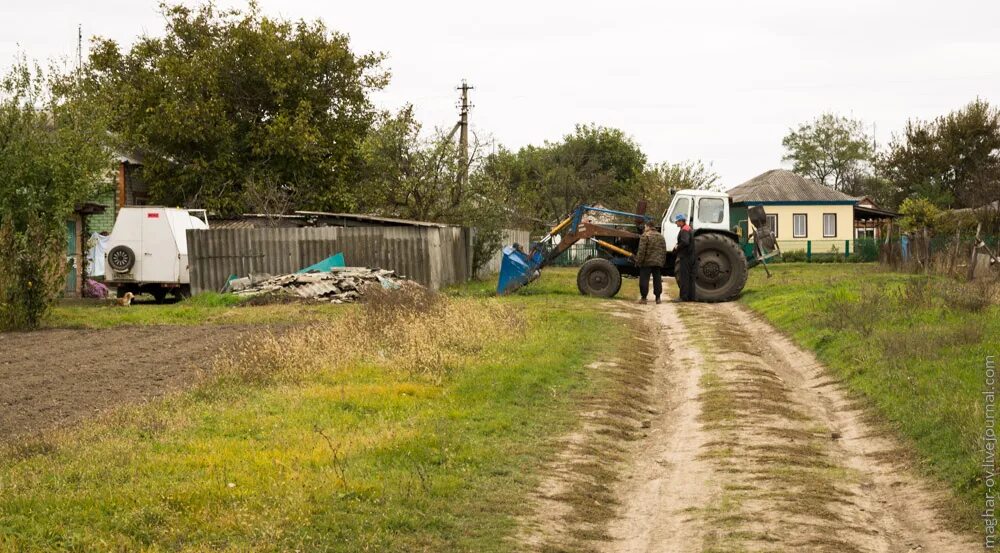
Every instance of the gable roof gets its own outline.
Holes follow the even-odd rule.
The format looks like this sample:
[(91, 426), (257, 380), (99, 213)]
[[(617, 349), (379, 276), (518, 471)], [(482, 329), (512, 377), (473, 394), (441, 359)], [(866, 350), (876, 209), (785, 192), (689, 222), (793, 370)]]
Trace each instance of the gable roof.
[(858, 199), (784, 169), (774, 169), (761, 174), (738, 186), (728, 191), (733, 202), (777, 202), (856, 203)]

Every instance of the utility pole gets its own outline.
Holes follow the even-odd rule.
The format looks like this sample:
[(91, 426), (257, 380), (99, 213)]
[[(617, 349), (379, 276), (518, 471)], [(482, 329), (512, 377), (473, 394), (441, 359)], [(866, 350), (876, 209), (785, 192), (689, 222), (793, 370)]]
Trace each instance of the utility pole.
[(82, 72), (82, 24), (78, 24), (78, 69), (77, 67), (78, 77)]
[(461, 85), (456, 89), (461, 91), (460, 115), (459, 128), (460, 132), (459, 143), (461, 158), (460, 178), (463, 185), (467, 183), (468, 179), (469, 160), (468, 123), (468, 113), (472, 106), (469, 101), (469, 93), (474, 87), (468, 85), (464, 78)]

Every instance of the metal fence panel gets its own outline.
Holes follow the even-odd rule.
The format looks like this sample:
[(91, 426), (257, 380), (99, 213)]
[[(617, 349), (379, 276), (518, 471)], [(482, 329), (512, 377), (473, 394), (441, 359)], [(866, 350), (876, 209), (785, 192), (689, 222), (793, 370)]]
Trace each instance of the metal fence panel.
[[(459, 227), (305, 227), (301, 228), (265, 228), (191, 230), (187, 232), (192, 293), (221, 290), (231, 275), (244, 276), (254, 273), (281, 274), (290, 273), (315, 263), (338, 252), (342, 252), (348, 265), (390, 269), (433, 289), (468, 280), (471, 276), (473, 231)], [(527, 243), (527, 231), (508, 231), (506, 238)], [(499, 253), (494, 258), (495, 270), (499, 270)]]
[(522, 245), (526, 251), (530, 244), (530, 234), (528, 230), (512, 229), (503, 230), (503, 236), (501, 242), (501, 251), (498, 251), (479, 271), (477, 276), (482, 277), (492, 274), (499, 273), (502, 259), (502, 248), (516, 243)]

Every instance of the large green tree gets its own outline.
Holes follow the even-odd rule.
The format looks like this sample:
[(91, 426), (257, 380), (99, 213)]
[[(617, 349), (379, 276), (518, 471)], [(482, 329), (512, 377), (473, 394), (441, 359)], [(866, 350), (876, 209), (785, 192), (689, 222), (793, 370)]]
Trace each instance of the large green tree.
[(65, 264), (66, 220), (73, 215), (74, 206), (88, 198), (109, 177), (112, 157), (105, 141), (107, 136), (101, 105), (88, 100), (77, 87), (75, 77), (55, 70), (47, 75), (40, 69), (21, 60), (0, 84), (0, 328), (36, 328), (64, 285)]
[(467, 160), (453, 136), (437, 129), (428, 134), (423, 132), (422, 125), (414, 118), (412, 106), (407, 106), (395, 114), (384, 114), (364, 143), (364, 167), (358, 204), (361, 211), (405, 218), (462, 225), (474, 228), (478, 236), (474, 243), (474, 265), (478, 270), (499, 248), (503, 229), (509, 226), (511, 214), (508, 208), (508, 191), (505, 173), (495, 173), (482, 163), (485, 146), (478, 136), (473, 135)]
[(701, 160), (674, 163), (664, 162), (647, 166), (640, 177), (638, 186), (635, 193), (635, 200), (643, 200), (647, 202), (647, 213), (656, 216), (663, 214), (669, 206), (674, 191), (683, 190), (720, 190), (720, 177), (710, 166), (706, 166)]
[[(455, 223), (462, 219), (469, 205), (479, 200), (479, 192), (473, 184), (462, 178), (464, 160), (456, 141), (438, 129), (428, 135), (423, 132), (423, 126), (414, 118), (412, 106), (407, 106), (395, 114), (385, 114), (363, 143), (364, 162), (363, 189), (359, 197), (360, 208), (365, 211), (422, 220)], [(473, 173), (480, 158), (481, 144), (474, 138), (470, 147), (469, 164)]]
[(487, 158), (485, 170), (494, 175), (504, 175), (503, 179), (509, 183), (509, 193), (521, 213), (530, 214), (539, 220), (549, 222), (563, 216), (581, 203), (600, 204), (618, 207), (623, 203), (633, 199), (646, 163), (646, 157), (636, 142), (621, 130), (593, 125), (578, 125), (573, 132), (567, 135), (559, 142), (547, 142), (541, 146), (526, 146), (515, 152), (500, 150)]
[(976, 208), (1000, 199), (1000, 111), (983, 100), (977, 99), (961, 109), (930, 121), (913, 120), (909, 122), (903, 135), (892, 142), (883, 163), (889, 177), (899, 185), (901, 197), (925, 197), (939, 207), (967, 207)]
[(259, 197), (258, 186), (277, 187), (283, 195), (293, 198), (297, 208), (328, 209), (351, 208), (361, 166), (361, 145), (375, 117), (368, 93), (385, 85), (389, 76), (381, 67), (381, 54), (354, 54), (346, 35), (328, 30), (322, 22), (290, 21), (263, 16), (253, 2), (247, 11), (219, 10), (211, 3), (194, 7), (160, 4), (167, 23), (164, 37), (143, 36), (127, 52), (110, 39), (97, 39), (87, 67), (90, 85), (115, 109), (110, 128), (125, 151), (138, 150), (144, 154), (144, 175), (155, 201), (168, 204), (204, 207), (222, 212), (238, 212), (245, 208), (247, 186), (255, 190), (250, 196)]
[(873, 155), (872, 141), (866, 133), (862, 122), (852, 119), (827, 113), (822, 115), (813, 121), (802, 124), (795, 130), (790, 130), (782, 142), (787, 152), (782, 160), (793, 162), (793, 170), (816, 181), (840, 190), (868, 164), (872, 161)]

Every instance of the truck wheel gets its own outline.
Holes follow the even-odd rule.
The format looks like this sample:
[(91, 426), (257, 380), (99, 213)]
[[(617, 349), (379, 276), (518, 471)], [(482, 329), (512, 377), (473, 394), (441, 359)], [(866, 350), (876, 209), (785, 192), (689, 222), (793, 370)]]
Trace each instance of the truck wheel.
[(587, 261), (582, 265), (578, 273), (577, 280), (578, 288), (581, 294), (608, 298), (616, 295), (620, 289), (622, 277), (618, 268), (607, 259), (595, 258)]
[(745, 286), (748, 274), (748, 269), (745, 256), (736, 241), (724, 235), (716, 233), (707, 233), (696, 236), (694, 241), (697, 258), (696, 281), (696, 300), (707, 302), (722, 302), (736, 298)]
[(165, 301), (168, 291), (166, 288), (160, 287), (155, 287), (148, 292), (153, 296), (156, 303), (161, 304)]
[(108, 252), (107, 257), (108, 263), (113, 271), (120, 273), (126, 273), (135, 265), (135, 255), (132, 249), (127, 246), (120, 245), (114, 247)]

